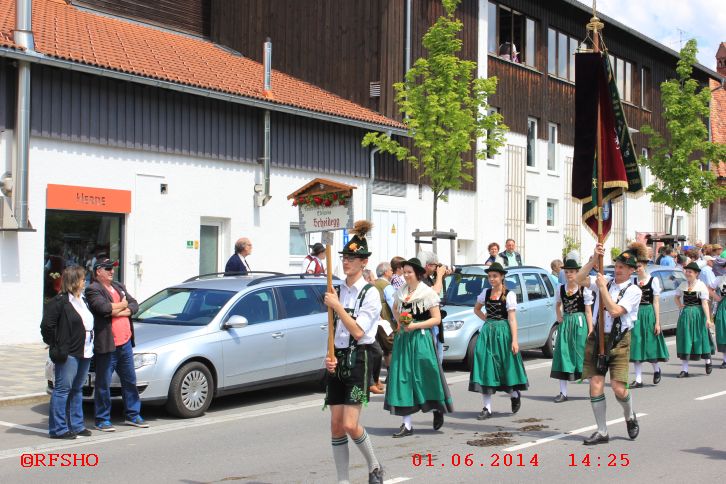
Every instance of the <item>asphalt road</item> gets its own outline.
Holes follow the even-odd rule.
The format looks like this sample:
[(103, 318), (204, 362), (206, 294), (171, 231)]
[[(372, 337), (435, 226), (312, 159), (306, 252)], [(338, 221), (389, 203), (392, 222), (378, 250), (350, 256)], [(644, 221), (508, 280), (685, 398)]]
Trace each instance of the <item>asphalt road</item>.
[[(593, 431), (594, 422), (586, 384), (570, 384), (570, 401), (557, 405), (551, 399), (559, 392), (557, 381), (549, 379), (549, 361), (534, 352), (524, 354), (531, 389), (524, 393), (520, 413), (511, 416), (509, 396), (494, 396), (494, 418), (480, 423), (475, 417), (481, 409), (481, 396), (467, 391), (468, 374), (460, 365), (446, 368), (455, 408), (440, 431), (432, 430), (430, 414), (416, 414), (413, 419), (415, 435), (402, 439), (391, 439), (401, 420), (382, 411), (382, 396), (375, 396), (363, 413), (363, 423), (372, 437), (376, 453), (383, 464), (387, 482), (477, 482), (487, 478), (499, 482), (551, 482), (565, 478), (591, 482), (611, 480), (650, 482), (709, 482), (722, 479), (726, 471), (726, 450), (723, 445), (726, 398), (726, 371), (716, 367), (722, 362), (717, 358), (712, 375), (705, 376), (703, 362), (692, 364), (690, 379), (675, 379), (681, 365), (675, 358), (675, 339), (669, 336), (672, 360), (663, 366), (663, 379), (657, 387), (651, 384), (650, 365), (646, 365), (645, 388), (633, 390), (635, 410), (640, 415), (641, 433), (635, 442), (628, 439), (621, 408), (608, 388), (607, 395), (610, 444), (593, 447), (582, 446), (582, 439)], [(156, 482), (208, 483), (232, 481), (246, 483), (309, 482), (321, 483), (336, 482), (328, 429), (329, 411), (322, 411), (322, 394), (312, 385), (297, 385), (288, 388), (255, 392), (218, 399), (204, 417), (187, 421), (171, 418), (160, 408), (144, 408), (142, 413), (152, 426), (144, 430), (118, 425), (115, 434), (99, 433), (72, 442), (47, 439), (47, 405), (0, 407), (0, 481), (5, 482)], [(351, 441), (351, 482), (368, 482), (365, 461)], [(122, 421), (119, 407), (114, 407), (114, 421)]]

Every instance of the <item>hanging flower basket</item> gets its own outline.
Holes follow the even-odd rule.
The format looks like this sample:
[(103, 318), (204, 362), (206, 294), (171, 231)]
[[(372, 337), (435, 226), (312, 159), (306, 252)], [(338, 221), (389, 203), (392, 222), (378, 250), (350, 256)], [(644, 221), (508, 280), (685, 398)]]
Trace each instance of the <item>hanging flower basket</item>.
[(292, 204), (294, 206), (329, 207), (335, 205), (342, 206), (346, 206), (350, 197), (343, 193), (335, 192), (333, 193), (329, 193), (313, 195), (301, 196), (294, 198)]

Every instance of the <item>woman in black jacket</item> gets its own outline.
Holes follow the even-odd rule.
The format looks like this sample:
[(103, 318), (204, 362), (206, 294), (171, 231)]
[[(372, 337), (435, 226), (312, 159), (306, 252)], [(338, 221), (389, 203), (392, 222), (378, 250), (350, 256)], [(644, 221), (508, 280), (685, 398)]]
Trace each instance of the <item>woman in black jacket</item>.
[(65, 268), (62, 274), (61, 292), (46, 304), (41, 325), (41, 332), (44, 342), (50, 346), (49, 355), (55, 366), (55, 382), (49, 409), (49, 436), (54, 439), (75, 439), (78, 435), (85, 436), (91, 435), (91, 431), (85, 428), (82, 405), (82, 388), (87, 376), (93, 352), (93, 316), (87, 306), (83, 293), (85, 282), (85, 270), (79, 266)]

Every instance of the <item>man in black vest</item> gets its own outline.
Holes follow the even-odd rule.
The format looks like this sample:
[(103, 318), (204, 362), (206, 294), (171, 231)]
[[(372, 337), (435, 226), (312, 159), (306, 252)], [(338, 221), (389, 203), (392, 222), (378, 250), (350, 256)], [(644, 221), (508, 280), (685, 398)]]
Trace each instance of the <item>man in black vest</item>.
[(510, 238), (506, 240), (505, 245), (505, 251), (498, 254), (497, 261), (505, 267), (522, 266), (523, 264), (521, 256), (516, 250), (516, 244), (514, 240)]

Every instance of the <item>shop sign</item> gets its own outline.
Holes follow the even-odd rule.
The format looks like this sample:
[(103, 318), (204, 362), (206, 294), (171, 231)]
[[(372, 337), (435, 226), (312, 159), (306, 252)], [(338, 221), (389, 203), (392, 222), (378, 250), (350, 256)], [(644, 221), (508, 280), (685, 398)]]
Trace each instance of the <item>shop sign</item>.
[(46, 209), (53, 209), (94, 212), (131, 213), (131, 192), (127, 190), (122, 190), (103, 188), (48, 184), (46, 205)]

